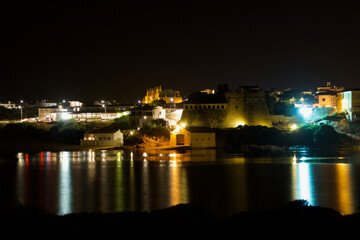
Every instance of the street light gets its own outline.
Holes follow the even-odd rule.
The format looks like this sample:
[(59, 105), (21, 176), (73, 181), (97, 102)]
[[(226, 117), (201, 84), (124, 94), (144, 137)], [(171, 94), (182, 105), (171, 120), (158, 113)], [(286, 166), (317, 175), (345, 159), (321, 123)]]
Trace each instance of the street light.
[(170, 101), (171, 102), (170, 105), (170, 113), (171, 111), (171, 106), (173, 102), (173, 98), (171, 98)]
[(19, 108), (21, 112), (21, 116), (20, 121), (22, 121), (22, 105), (24, 101), (22, 100), (20, 100), (20, 105), (17, 107)]
[(18, 106), (18, 108), (19, 108), (21, 112), (21, 116), (20, 121), (22, 121), (22, 106)]
[(105, 115), (106, 113), (106, 105), (104, 104), (101, 106), (104, 107), (105, 111)]

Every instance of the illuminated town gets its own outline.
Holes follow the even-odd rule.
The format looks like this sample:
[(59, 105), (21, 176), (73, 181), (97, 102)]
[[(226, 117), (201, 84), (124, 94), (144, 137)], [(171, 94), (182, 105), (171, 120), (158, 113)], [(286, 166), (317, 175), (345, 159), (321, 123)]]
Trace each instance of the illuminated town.
[[(156, 124), (160, 121), (172, 133), (168, 143), (158, 142), (157, 146), (162, 148), (171, 147), (212, 148), (216, 147), (216, 138), (214, 129), (222, 129), (237, 128), (243, 126), (259, 126), (274, 127), (279, 129), (292, 131), (303, 125), (309, 124), (314, 125), (329, 124), (341, 132), (339, 125), (354, 122), (360, 117), (360, 90), (355, 88), (351, 89), (340, 88), (328, 82), (324, 85), (312, 90), (287, 89), (279, 90), (264, 90), (257, 86), (240, 86), (234, 90), (228, 89), (227, 84), (219, 84), (216, 89), (205, 89), (191, 92), (185, 97), (180, 96), (180, 92), (172, 89), (163, 89), (159, 86), (146, 90), (146, 95), (140, 100), (133, 104), (121, 104), (115, 101), (99, 100), (90, 105), (84, 105), (80, 100), (61, 100), (53, 103), (47, 100), (38, 100), (34, 102), (21, 100), (20, 102), (10, 101), (0, 104), (2, 123), (31, 122), (37, 122), (50, 123), (56, 121), (64, 121), (72, 119), (81, 122), (111, 122), (122, 117), (126, 117), (128, 126), (126, 129), (116, 129), (134, 134), (139, 130), (147, 125)], [(109, 141), (104, 141), (105, 137), (85, 137), (80, 142), (86, 145), (98, 145), (118, 147), (124, 143), (122, 136), (119, 144), (114, 141), (114, 137)], [(197, 132), (200, 128), (202, 133)]]
[(0, 129), (0, 239), (161, 239), (217, 239), (357, 239), (360, 222), (360, 87), (359, 75), (360, 5), (358, 1), (277, 1), (212, 0), (208, 1), (147, 0), (117, 1), (47, 1), (11, 0), (1, 2)]

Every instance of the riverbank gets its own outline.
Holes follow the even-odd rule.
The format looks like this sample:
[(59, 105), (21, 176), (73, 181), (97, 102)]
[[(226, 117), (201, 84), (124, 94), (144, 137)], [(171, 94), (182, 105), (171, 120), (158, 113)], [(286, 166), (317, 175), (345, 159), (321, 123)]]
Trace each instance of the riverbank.
[(91, 213), (84, 213), (59, 216), (44, 212), (43, 210), (20, 206), (0, 212), (0, 230), (4, 239), (22, 239), (34, 237), (44, 239), (109, 239), (114, 237), (124, 239), (231, 239), (235, 238), (256, 239), (268, 239), (272, 237), (276, 239), (346, 239), (350, 238), (355, 239), (358, 234), (358, 226), (360, 222), (360, 214), (355, 214), (344, 216), (331, 209), (327, 208), (309, 206), (303, 201), (294, 201), (275, 209), (259, 212), (242, 212), (227, 218), (218, 217), (206, 211), (200, 206), (188, 204), (183, 204), (161, 210), (150, 212)]

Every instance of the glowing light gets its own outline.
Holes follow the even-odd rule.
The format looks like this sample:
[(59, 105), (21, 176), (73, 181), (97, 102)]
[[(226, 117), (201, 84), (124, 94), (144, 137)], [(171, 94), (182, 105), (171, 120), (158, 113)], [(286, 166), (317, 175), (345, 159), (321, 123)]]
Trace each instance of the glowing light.
[(343, 99), (342, 102), (342, 108), (343, 110), (347, 108), (348, 104), (347, 100), (345, 99)]
[(134, 134), (132, 130), (130, 133), (130, 135), (133, 135)]
[(148, 155), (145, 151), (143, 154), (143, 157), (147, 157)]
[(147, 119), (147, 116), (144, 116), (144, 119)]
[(168, 155), (171, 157), (176, 157), (176, 153), (172, 153)]
[(71, 117), (72, 116), (68, 113), (61, 113), (61, 119), (65, 120), (69, 120)]
[(296, 130), (298, 128), (297, 124), (293, 124), (290, 126), (290, 130)]
[(301, 107), (300, 109), (300, 113), (306, 118), (309, 118), (311, 116), (312, 112), (312, 108), (305, 107)]
[(184, 124), (183, 122), (181, 125), (182, 128), (185, 128), (186, 126), (185, 122)]
[(296, 163), (297, 159), (296, 155), (294, 154), (293, 158), (293, 162)]
[(245, 123), (241, 121), (237, 123), (237, 126), (244, 126), (245, 124)]

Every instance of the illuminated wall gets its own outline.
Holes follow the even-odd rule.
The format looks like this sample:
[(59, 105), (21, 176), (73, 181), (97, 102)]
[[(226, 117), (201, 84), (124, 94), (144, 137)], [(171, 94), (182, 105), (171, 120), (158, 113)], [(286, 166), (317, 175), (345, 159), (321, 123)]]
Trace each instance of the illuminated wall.
[(265, 98), (264, 91), (258, 88), (250, 89), (242, 87), (232, 92), (226, 93), (226, 103), (205, 103), (197, 104), (193, 103), (189, 104), (184, 104), (183, 109), (184, 109), (182, 117), (180, 122), (187, 124), (187, 126), (207, 127), (214, 128), (232, 128), (241, 125), (245, 125), (254, 126), (259, 125), (271, 127), (272, 126)]
[(159, 100), (159, 95), (162, 90), (161, 86), (157, 86), (159, 87), (156, 87), (148, 89), (147, 90), (146, 94), (142, 101), (143, 104), (149, 104), (153, 101), (155, 100)]
[(342, 92), (340, 98), (342, 98), (341, 103), (341, 109), (344, 113), (345, 112), (347, 118), (351, 121), (352, 121), (359, 118), (360, 116), (360, 90), (355, 90), (357, 91), (350, 90), (352, 91), (346, 91)]
[(175, 91), (171, 89), (168, 89), (162, 90), (161, 86), (156, 87), (152, 88), (151, 88), (147, 90), (146, 94), (142, 101), (143, 104), (149, 104), (156, 100), (162, 100), (166, 102), (168, 105), (168, 103), (172, 103), (176, 104), (177, 103), (181, 103), (183, 99), (182, 98), (179, 91)]

